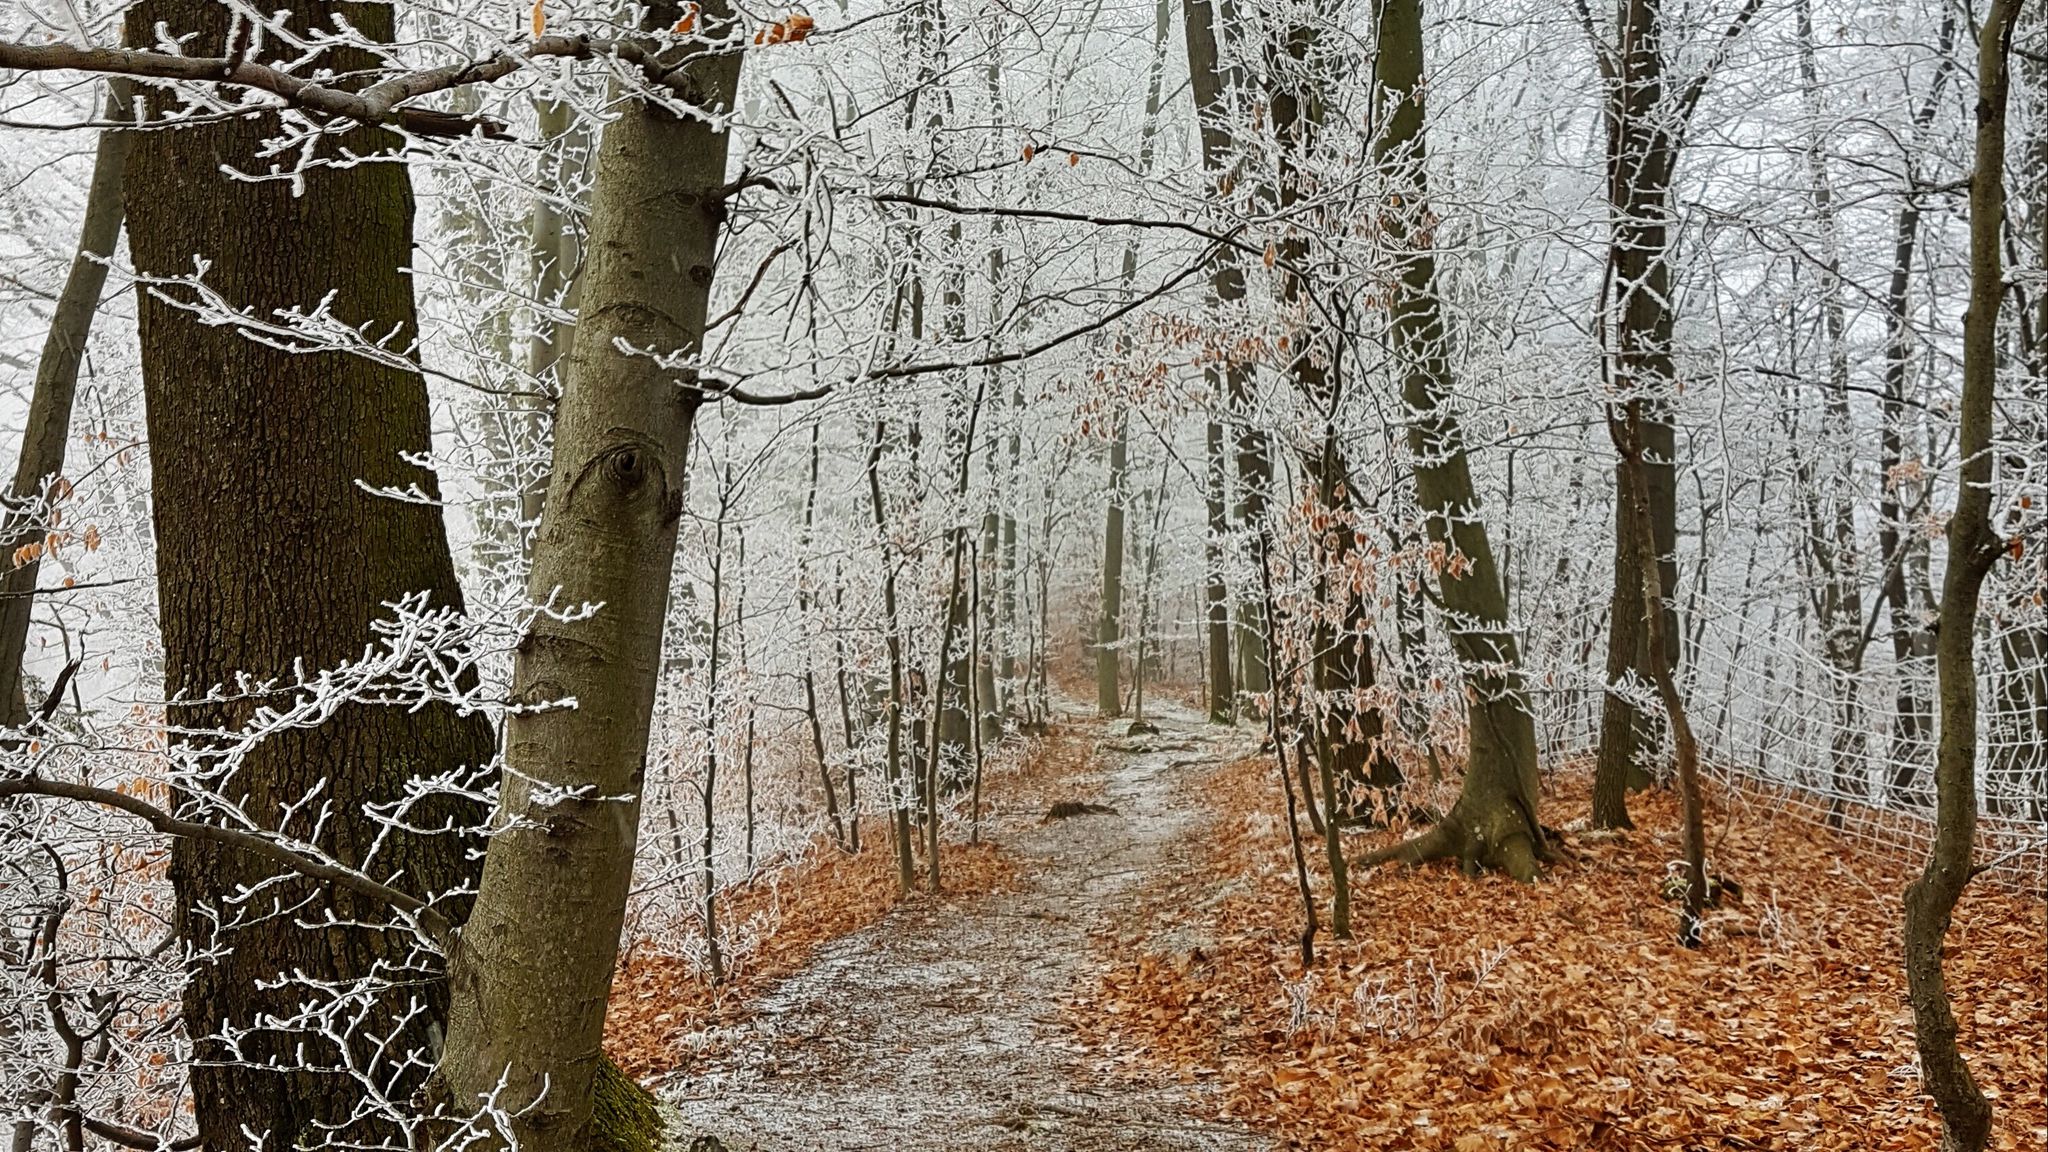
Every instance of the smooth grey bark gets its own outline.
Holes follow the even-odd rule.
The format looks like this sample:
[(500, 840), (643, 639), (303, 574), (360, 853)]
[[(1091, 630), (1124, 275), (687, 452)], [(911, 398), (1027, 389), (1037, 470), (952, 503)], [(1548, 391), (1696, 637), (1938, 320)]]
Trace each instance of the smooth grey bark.
[[(622, 92), (618, 118), (605, 127), (598, 152), (581, 314), (556, 419), (549, 489), (534, 547), (530, 590), (534, 600), (603, 605), (591, 619), (573, 622), (538, 616), (514, 655), (514, 699), (537, 707), (573, 695), (578, 706), (521, 713), (507, 721), (504, 786), (474, 912), (451, 962), (452, 1001), (445, 1053), (437, 1075), (440, 1100), (460, 1115), (493, 1098), (509, 1112), (510, 1137), (526, 1152), (578, 1149), (588, 1142), (604, 1020), (637, 840), (639, 807), (693, 420), (702, 398), (688, 369), (669, 369), (626, 347), (692, 355), (701, 348), (726, 200), (727, 139), (722, 120), (684, 115)], [(661, 47), (662, 64), (687, 79), (692, 104), (715, 117), (734, 101), (742, 59), (730, 8), (713, 0), (698, 15), (705, 40)], [(660, 2), (647, 12), (648, 27), (669, 28), (681, 17), (683, 5)]]
[[(562, 389), (561, 366), (574, 347), (575, 324), (548, 314), (559, 308), (573, 315), (577, 310), (582, 236), (563, 201), (581, 196), (591, 160), (590, 132), (567, 102), (542, 99), (534, 103), (543, 147), (539, 178), (543, 193), (535, 199), (530, 222), (529, 273), (536, 312), (526, 351), (526, 368), (535, 387), (556, 397)], [(539, 396), (515, 397), (512, 417), (530, 429), (536, 442), (544, 442), (549, 416), (550, 399)], [(537, 527), (545, 491), (536, 487), (520, 491), (519, 510), (521, 523)], [(526, 529), (522, 544), (530, 555), (533, 528)]]
[[(124, 216), (123, 185), (133, 133), (104, 129), (99, 135), (77, 252), (59, 295), (38, 362), (17, 468), (5, 501), (7, 525), (0, 532), (0, 556), (12, 555), (45, 527), (50, 488), (63, 473), (78, 374), (106, 280), (107, 264), (119, 239)], [(39, 549), (18, 566), (0, 566), (0, 668), (0, 722), (17, 729), (30, 719), (21, 680), (42, 553)], [(117, 76), (109, 80), (103, 119), (117, 122), (133, 118), (133, 81)]]
[(1992, 1109), (1960, 1051), (1943, 964), (1943, 944), (1955, 909), (1974, 872), (1974, 838), (1977, 819), (1977, 697), (1975, 645), (1980, 592), (1985, 578), (2006, 546), (1992, 524), (1993, 445), (1998, 367), (1998, 319), (2004, 291), (2001, 246), (2006, 199), (2004, 180), (2006, 111), (2012, 34), (2023, 0), (1991, 0), (1979, 35), (1974, 168), (1969, 188), (1970, 294), (1964, 321), (1962, 390), (1958, 412), (1959, 494), (1947, 528), (1948, 562), (1943, 581), (1936, 656), (1940, 717), (1935, 773), (1936, 809), (1934, 841), (1922, 874), (1905, 890), (1903, 954), (1923, 1086), (1941, 1110), (1943, 1152), (1981, 1152), (1989, 1143)]

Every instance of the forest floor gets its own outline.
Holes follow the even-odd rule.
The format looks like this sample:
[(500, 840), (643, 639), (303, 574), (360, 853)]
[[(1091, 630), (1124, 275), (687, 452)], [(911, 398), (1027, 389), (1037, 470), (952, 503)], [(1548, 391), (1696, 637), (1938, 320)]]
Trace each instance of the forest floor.
[[(1304, 844), (1322, 924), (1316, 967), (1304, 974), (1297, 948), (1303, 913), (1271, 755), (1241, 761), (1185, 780), (1185, 803), (1208, 810), (1199, 865), (1142, 891), (1130, 919), (1156, 926), (1151, 939), (1099, 938), (1112, 963), (1081, 1032), (1110, 1050), (1145, 1052), (1147, 1069), (1172, 1068), (1192, 1082), (1226, 1085), (1223, 1113), (1293, 1149), (1451, 1152), (1778, 1150), (1785, 1152), (1934, 1152), (1940, 1132), (1934, 1108), (1921, 1088), (1900, 962), (1900, 898), (1909, 877), (1906, 860), (1872, 853), (1761, 794), (1711, 788), (1707, 806), (1710, 869), (1744, 888), (1708, 916), (1702, 949), (1678, 946), (1676, 906), (1664, 887), (1680, 854), (1678, 801), (1669, 790), (1633, 795), (1634, 832), (1589, 831), (1590, 771), (1568, 765), (1544, 777), (1543, 821), (1564, 827), (1562, 855), (1533, 886), (1440, 866), (1353, 871), (1352, 940), (1333, 940), (1320, 841)], [(2041, 898), (1978, 882), (1967, 891), (1948, 937), (1947, 972), (1966, 1057), (1994, 1107), (1993, 1150), (2048, 1150), (2048, 909)], [(1346, 838), (1353, 858), (1392, 837), (1381, 830)], [(1200, 948), (1166, 946), (1177, 934), (1206, 940)]]
[[(678, 959), (629, 961), (613, 996), (612, 1054), (674, 1106), (681, 1141), (712, 1134), (735, 1152), (807, 1149), (1340, 1150), (1690, 1152), (1694, 1149), (1933, 1150), (1939, 1127), (1920, 1087), (1898, 965), (1898, 909), (1907, 869), (1746, 793), (1714, 790), (1709, 806), (1712, 870), (1741, 882), (1743, 896), (1711, 914), (1703, 950), (1677, 946), (1675, 909), (1659, 890), (1678, 849), (1676, 800), (1663, 791), (1631, 798), (1638, 831), (1610, 835), (1583, 830), (1590, 781), (1570, 767), (1545, 776), (1544, 822), (1564, 826), (1564, 855), (1535, 886), (1433, 866), (1355, 874), (1353, 940), (1332, 940), (1319, 842), (1305, 843), (1322, 925), (1316, 968), (1304, 973), (1297, 950), (1301, 908), (1272, 757), (1255, 755), (1255, 733), (1207, 728), (1198, 713), (1169, 704), (1156, 709), (1163, 735), (1126, 739), (1123, 723), (1068, 717), (1011, 772), (992, 781), (984, 843), (946, 847), (946, 895), (898, 900), (883, 828), (858, 857), (827, 851), (767, 890), (737, 893), (728, 916), (773, 900), (779, 926), (735, 979), (712, 991)], [(1967, 1053), (1996, 1110), (1995, 1150), (2048, 1148), (2048, 910), (2041, 899), (1978, 883), (1967, 893), (1950, 936), (1949, 974)], [(1104, 802), (1117, 814), (1046, 820), (1056, 800)], [(1354, 856), (1390, 833), (1351, 835)]]
[[(656, 1081), (685, 1141), (711, 1134), (733, 1151), (982, 1149), (1217, 1152), (1264, 1149), (1267, 1142), (1218, 1117), (1220, 1102), (1213, 1088), (1143, 1071), (1132, 1054), (1108, 1055), (1075, 1034), (1072, 1003), (1100, 983), (1104, 962), (1090, 944), (1100, 932), (1138, 927), (1127, 920), (1137, 890), (1192, 867), (1201, 813), (1180, 808), (1178, 784), (1248, 753), (1248, 734), (1205, 729), (1199, 716), (1167, 703), (1153, 712), (1164, 734), (1126, 738), (1128, 723), (1070, 719), (1035, 752), (1022, 780), (994, 781), (995, 816), (984, 828), (999, 861), (949, 883), (944, 897), (915, 896), (857, 930), (809, 948), (809, 964), (764, 988), (740, 1010), (682, 1040), (676, 1069)], [(1065, 800), (1108, 805), (1115, 813), (1048, 819), (1050, 804)], [(863, 856), (888, 856), (880, 836)]]

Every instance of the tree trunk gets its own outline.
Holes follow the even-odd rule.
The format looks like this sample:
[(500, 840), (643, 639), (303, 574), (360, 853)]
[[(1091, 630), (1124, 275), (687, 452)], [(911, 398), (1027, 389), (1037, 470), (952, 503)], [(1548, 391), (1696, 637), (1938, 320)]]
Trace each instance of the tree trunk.
[[(540, 99), (535, 104), (539, 131), (545, 142), (539, 175), (541, 191), (532, 209), (529, 261), (536, 312), (527, 351), (527, 370), (532, 375), (531, 387), (558, 397), (563, 383), (560, 377), (562, 363), (573, 349), (575, 324), (556, 320), (549, 312), (558, 309), (574, 314), (578, 296), (577, 272), (582, 259), (581, 238), (561, 200), (579, 195), (589, 166), (590, 133), (566, 102)], [(518, 493), (522, 546), (528, 555), (542, 509), (544, 486), (531, 484)], [(523, 396), (516, 398), (513, 416), (525, 424), (535, 441), (545, 443), (550, 404), (541, 397)]]
[(1936, 659), (1941, 723), (1935, 770), (1937, 831), (1924, 871), (1906, 890), (1903, 937), (1908, 999), (1913, 1011), (1922, 1083), (1941, 1109), (1944, 1152), (1981, 1152), (1989, 1142), (1991, 1107), (1960, 1052), (1943, 966), (1943, 944), (1955, 908), (1972, 875), (1977, 806), (1976, 771), (1977, 719), (1975, 637), (1981, 584), (2004, 547), (1991, 522), (1998, 319), (2004, 286), (2000, 246), (2005, 207), (2004, 173), (2008, 59), (2019, 0), (1991, 0), (1980, 33), (1975, 165), (1970, 188), (1971, 281), (1965, 321), (1958, 446), (1960, 465), (1957, 502), (1947, 528), (1948, 563), (1943, 582)]
[[(1287, 372), (1297, 391), (1323, 414), (1322, 451), (1306, 462), (1320, 507), (1331, 516), (1330, 528), (1317, 534), (1321, 612), (1312, 631), (1314, 692), (1311, 708), (1319, 766), (1338, 781), (1338, 790), (1325, 797), (1326, 818), (1332, 826), (1374, 808), (1360, 791), (1396, 787), (1403, 779), (1384, 742), (1385, 720), (1379, 709), (1359, 706), (1358, 699), (1377, 685), (1370, 620), (1363, 591), (1344, 577), (1358, 536), (1348, 467), (1337, 434), (1342, 392), (1340, 347), (1315, 301), (1327, 295), (1302, 272), (1310, 258), (1307, 229), (1297, 225), (1279, 244), (1282, 303), (1294, 324)], [(1298, 211), (1309, 194), (1302, 171), (1324, 121), (1323, 90), (1328, 78), (1314, 71), (1319, 29), (1335, 20), (1333, 11), (1311, 12), (1272, 47), (1268, 96), (1279, 153), (1277, 198), (1283, 211)]]
[[(52, 525), (48, 514), (56, 493), (49, 491), (64, 469), (78, 373), (107, 276), (105, 260), (113, 254), (122, 226), (124, 177), (133, 134), (111, 129), (100, 132), (77, 252), (59, 296), (41, 352), (13, 483), (5, 502), (7, 525), (0, 533), (0, 555), (12, 555), (25, 544), (37, 542)], [(30, 719), (21, 681), (42, 555), (37, 549), (23, 562), (0, 573), (0, 723), (18, 729)], [(117, 122), (133, 118), (133, 81), (118, 76), (109, 80), (104, 119)]]
[(820, 474), (821, 422), (814, 421), (811, 428), (808, 478), (799, 550), (798, 607), (807, 635), (803, 643), (803, 683), (805, 695), (805, 712), (820, 776), (827, 817), (835, 843), (842, 849), (849, 847), (826, 747), (817, 693), (815, 647), (808, 635), (819, 622), (813, 617), (817, 599), (810, 567)]
[[(1605, 291), (1612, 294), (1613, 366), (1615, 394), (1643, 397), (1641, 438), (1660, 588), (1676, 588), (1675, 436), (1670, 409), (1676, 385), (1672, 348), (1674, 317), (1672, 303), (1670, 194), (1677, 156), (1674, 118), (1679, 100), (1667, 92), (1662, 36), (1662, 0), (1622, 0), (1618, 21), (1619, 43), (1611, 62), (1620, 75), (1608, 75), (1608, 189), (1612, 226)], [(1632, 677), (1647, 685), (1657, 683), (1647, 655), (1648, 634), (1640, 619), (1639, 542), (1620, 493), (1626, 491), (1625, 462), (1617, 461), (1615, 557), (1607, 664), (1609, 690), (1603, 697), (1600, 747), (1596, 771), (1594, 823), (1600, 827), (1626, 827), (1625, 789), (1647, 782), (1641, 763), (1647, 744), (1658, 740), (1658, 727), (1612, 688)], [(1667, 599), (1664, 609), (1665, 636), (1678, 636), (1676, 616)]]
[[(578, 334), (556, 420), (550, 485), (534, 550), (530, 591), (535, 600), (605, 606), (586, 621), (537, 618), (515, 655), (514, 698), (533, 705), (574, 695), (578, 706), (520, 713), (507, 722), (506, 782), (473, 916), (451, 967), (453, 994), (447, 1048), (439, 1073), (448, 1106), (465, 1114), (493, 1095), (512, 1129), (491, 1138), (533, 1152), (585, 1147), (590, 1137), (592, 1089), (637, 839), (638, 807), (682, 502), (689, 434), (698, 402), (690, 375), (623, 347), (692, 353), (700, 349), (725, 206), (726, 136), (716, 114), (733, 104), (742, 54), (698, 52), (684, 64), (688, 46), (671, 49), (710, 118), (683, 117), (641, 100), (624, 100), (600, 143)], [(698, 25), (709, 36), (737, 35), (725, 4), (706, 3)], [(661, 2), (647, 12), (648, 27), (667, 28), (681, 18), (684, 5)]]
[[(1226, 495), (1227, 478), (1223, 424), (1213, 419), (1206, 424), (1207, 492), (1206, 496), (1207, 530), (1204, 543), (1208, 711), (1211, 724), (1233, 725), (1236, 711), (1228, 596), (1225, 579), (1223, 549), (1228, 530)], [(1211, 373), (1212, 385), (1217, 375)]]
[(1659, 585), (1660, 572), (1649, 541), (1653, 539), (1648, 478), (1642, 446), (1643, 427), (1641, 399), (1630, 398), (1622, 405), (1625, 415), (1614, 432), (1626, 488), (1620, 495), (1628, 515), (1634, 520), (1639, 559), (1636, 568), (1641, 577), (1640, 602), (1648, 660), (1672, 736), (1681, 790), (1685, 887), (1677, 941), (1686, 948), (1700, 948), (1702, 921), (1708, 898), (1704, 831), (1697, 748), (1687, 712), (1667, 650), (1671, 639), (1665, 630), (1665, 590)]
[[(1843, 802), (1866, 795), (1865, 742), (1860, 686), (1864, 651), (1861, 576), (1854, 521), (1854, 422), (1849, 396), (1849, 361), (1841, 263), (1840, 230), (1821, 139), (1815, 138), (1808, 150), (1810, 193), (1821, 236), (1821, 311), (1828, 365), (1823, 404), (1822, 469), (1813, 473), (1815, 522), (1809, 544), (1822, 577), (1820, 608), (1824, 657), (1830, 671), (1830, 693), (1835, 709), (1830, 753), (1834, 804), (1831, 818), (1839, 824)], [(1817, 133), (1821, 111), (1811, 0), (1797, 0), (1796, 9), (1801, 75), (1809, 119)]]
[[(1236, 184), (1229, 132), (1229, 101), (1220, 60), (1215, 11), (1208, 0), (1183, 0), (1184, 38), (1191, 86), (1194, 94), (1204, 167), (1219, 197), (1231, 196)], [(1251, 427), (1256, 396), (1256, 376), (1251, 365), (1233, 359), (1224, 363), (1224, 402), (1235, 430), (1234, 451), (1238, 485), (1234, 517), (1244, 542), (1246, 567), (1256, 566), (1256, 528), (1263, 524), (1272, 475), (1271, 457), (1264, 436)], [(1245, 595), (1238, 604), (1236, 647), (1239, 659), (1237, 686), (1247, 693), (1260, 694), (1270, 690), (1267, 626), (1261, 598)], [(1210, 277), (1211, 301), (1221, 310), (1241, 302), (1247, 293), (1244, 273), (1232, 253), (1219, 254)]]
[(1121, 716), (1120, 660), (1122, 577), (1128, 485), (1127, 468), (1127, 418), (1119, 413), (1109, 453), (1108, 501), (1101, 573), (1101, 598), (1096, 635), (1096, 674), (1098, 714), (1106, 719)]
[(1392, 339), (1399, 361), (1417, 497), (1431, 539), (1446, 549), (1447, 560), (1439, 576), (1444, 616), (1461, 663), (1467, 690), (1470, 751), (1461, 796), (1445, 819), (1422, 837), (1395, 851), (1399, 858), (1413, 860), (1454, 854), (1470, 867), (1496, 867), (1523, 881), (1533, 879), (1545, 848), (1537, 815), (1538, 783), (1534, 725), (1524, 687), (1517, 641), (1508, 623), (1505, 597), (1471, 477), (1463, 433), (1452, 409), (1453, 384), (1446, 358), (1446, 333), (1436, 283), (1427, 189), (1421, 8), (1419, 0), (1384, 0), (1379, 19), (1376, 81), (1386, 96), (1373, 156), (1401, 208), (1385, 213), (1382, 224), (1398, 275), (1392, 308)]
[[(1109, 455), (1108, 503), (1103, 551), (1100, 616), (1097, 631), (1096, 666), (1099, 715), (1108, 719), (1123, 715), (1119, 679), (1123, 602), (1123, 565), (1126, 542), (1126, 514), (1129, 497), (1128, 460), (1129, 416), (1122, 401), (1112, 400), (1117, 406)], [(1155, 26), (1137, 168), (1141, 176), (1151, 173), (1162, 91), (1164, 63), (1170, 17), (1170, 0), (1159, 0), (1155, 5)], [(1128, 293), (1136, 277), (1138, 254), (1135, 238), (1126, 244), (1121, 271), (1121, 286)], [(1128, 352), (1128, 341), (1119, 340), (1118, 353)]]
[(883, 767), (899, 894), (907, 894), (914, 885), (914, 863), (904, 766), (905, 754), (904, 726), (908, 695), (897, 589), (898, 567), (894, 559), (879, 468), (889, 441), (887, 422), (878, 418), (870, 448), (867, 467), (871, 504), (881, 551), (883, 597), (889, 672), (886, 745)]
[[(992, 566), (999, 548), (1000, 516), (992, 510), (984, 514), (980, 541), (974, 562), (971, 600), (975, 607), (975, 622), (969, 656), (975, 676), (973, 710), (978, 744), (994, 743), (1002, 737), (1002, 712), (998, 701), (995, 657), (986, 647), (996, 628), (996, 603), (993, 591)], [(991, 452), (989, 463), (993, 466), (997, 462)]]
[[(1925, 690), (1937, 640), (1928, 623), (1938, 608), (1932, 593), (1927, 538), (1913, 525), (1926, 499), (1927, 484), (1906, 470), (1908, 364), (1912, 354), (1910, 279), (1918, 247), (1921, 203), (1915, 178), (1910, 175), (1894, 229), (1893, 258), (1884, 299), (1885, 353), (1881, 409), (1879, 543), (1885, 574), (1882, 591), (1888, 612), (1896, 681), (1887, 798), (1925, 807), (1927, 796), (1920, 779), (1928, 763), (1933, 735), (1933, 706)], [(1957, 22), (1953, 9), (1945, 9), (1939, 34), (1935, 69), (1927, 95), (1915, 111), (1909, 157), (1927, 137), (1953, 65)]]
[[(370, 495), (361, 485), (437, 491), (433, 474), (407, 461), (429, 449), (429, 406), (422, 376), (343, 353), (292, 354), (201, 322), (179, 305), (187, 290), (164, 284), (138, 290), (138, 318), (150, 441), (165, 682), (171, 726), (186, 733), (240, 729), (254, 719), (255, 701), (201, 699), (238, 675), (292, 680), (295, 667), (324, 668), (360, 658), (387, 603), (423, 591), (431, 608), (460, 610), (462, 602), (439, 509)], [(240, 182), (221, 174), (222, 164), (260, 170), (259, 149), (278, 124), (268, 115), (142, 134), (132, 144), (126, 200), (134, 265), (143, 276), (190, 276), (195, 255), (211, 261), (204, 278), (231, 305), (265, 318), (282, 309), (312, 309), (331, 293), (337, 318), (406, 343), (417, 331), (410, 281), (413, 201), (405, 167), (392, 162), (312, 169), (296, 195), (291, 181)], [(311, 902), (293, 914), (250, 921), (226, 934), (232, 950), (196, 968), (184, 994), (184, 1023), (196, 1046), (191, 1085), (199, 1134), (209, 1148), (248, 1147), (244, 1132), (266, 1132), (266, 1149), (312, 1141), (397, 1139), (386, 1125), (353, 1118), (364, 1091), (355, 1078), (316, 1070), (336, 1063), (332, 1045), (301, 1032), (263, 1030), (243, 1036), (238, 1060), (221, 1043), (224, 1033), (246, 1033), (266, 1014), (291, 1015), (309, 995), (303, 982), (277, 986), (280, 973), (339, 983), (397, 971), (409, 952), (402, 935), (360, 926), (308, 932), (299, 921), (329, 912), (346, 922), (381, 923), (385, 910), (297, 879), (274, 883), (273, 870), (228, 847), (180, 839), (171, 859), (182, 935), (201, 948), (212, 934), (202, 908), (227, 908), (261, 884), (253, 912)], [(349, 866), (397, 877), (458, 921), (474, 871), (460, 837), (399, 835), (366, 859), (379, 828), (364, 806), (399, 802), (409, 782), (491, 762), (494, 741), (487, 721), (437, 705), (414, 709), (348, 704), (320, 726), (270, 735), (217, 788), (253, 822), (276, 829), (289, 806), (318, 792), (330, 815), (316, 842)], [(428, 1053), (446, 1005), (445, 988), (432, 980), (388, 1000), (390, 1046), (373, 1055), (366, 1030), (358, 1056), (390, 1077), (404, 1055)], [(130, 43), (156, 43), (158, 26), (184, 36), (188, 52), (220, 53), (228, 30), (228, 10), (207, 0), (148, 0), (126, 14)], [(371, 39), (393, 34), (389, 5), (305, 3), (291, 17), (295, 29), (325, 28), (342, 15)], [(396, 137), (361, 127), (328, 139), (335, 155), (393, 151)], [(469, 804), (447, 800), (414, 820), (473, 829), (482, 818)], [(369, 53), (342, 49), (321, 62), (342, 73), (376, 66)], [(180, 754), (205, 761), (209, 741), (186, 735)], [(426, 999), (428, 1013), (398, 1016), (403, 1000)], [(289, 831), (312, 835), (300, 815)], [(273, 1060), (295, 1071), (259, 1069)]]

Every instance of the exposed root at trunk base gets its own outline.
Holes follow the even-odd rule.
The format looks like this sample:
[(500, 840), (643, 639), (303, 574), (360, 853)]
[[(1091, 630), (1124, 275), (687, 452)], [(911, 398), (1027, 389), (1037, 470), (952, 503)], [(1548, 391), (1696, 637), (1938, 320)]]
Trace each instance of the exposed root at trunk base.
[(1417, 836), (1368, 853), (1354, 862), (1354, 867), (1369, 868), (1392, 862), (1416, 865), (1455, 857), (1467, 871), (1498, 870), (1521, 882), (1533, 882), (1538, 876), (1545, 853), (1529, 832), (1527, 824), (1512, 813), (1496, 813), (1482, 823), (1475, 824), (1455, 808), (1444, 820)]
[(625, 1074), (608, 1056), (601, 1061), (594, 1085), (589, 1147), (595, 1152), (656, 1152), (663, 1144), (663, 1123), (653, 1094)]

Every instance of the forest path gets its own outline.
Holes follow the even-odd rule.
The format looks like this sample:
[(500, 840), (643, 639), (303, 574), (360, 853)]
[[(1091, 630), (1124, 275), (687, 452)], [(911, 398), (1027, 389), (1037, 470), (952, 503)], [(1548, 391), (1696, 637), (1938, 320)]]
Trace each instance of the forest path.
[(1000, 1149), (1018, 1150), (1252, 1152), (1268, 1145), (1249, 1133), (1196, 1118), (1216, 1112), (1198, 1088), (1111, 1071), (1063, 1022), (1060, 1002), (1093, 986), (1090, 931), (1116, 922), (1139, 887), (1202, 849), (1193, 834), (1201, 816), (1173, 805), (1173, 785), (1190, 772), (1249, 753), (1254, 739), (1244, 730), (1211, 729), (1196, 712), (1168, 703), (1147, 707), (1160, 735), (1126, 738), (1128, 722), (1066, 716), (1064, 723), (1096, 740), (1088, 771), (1067, 782), (1075, 797), (1106, 802), (1118, 813), (1042, 822), (1042, 813), (1016, 814), (989, 832), (1019, 866), (1016, 886), (967, 901), (908, 900), (876, 926), (828, 944), (810, 967), (768, 992), (728, 1055), (673, 1081), (662, 1094), (680, 1116), (677, 1131), (685, 1141), (712, 1134), (733, 1152)]

